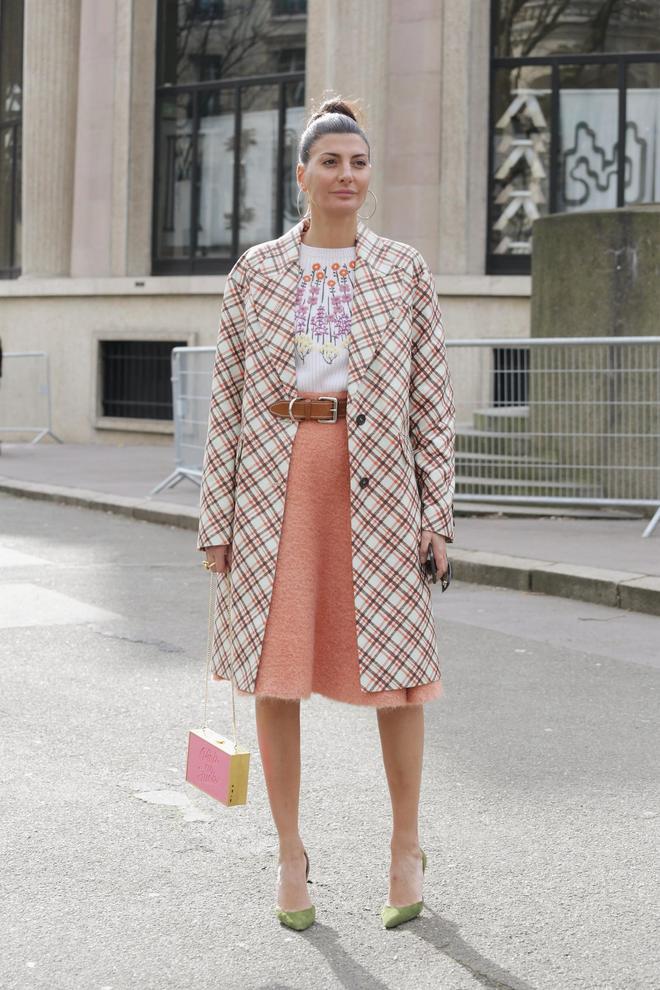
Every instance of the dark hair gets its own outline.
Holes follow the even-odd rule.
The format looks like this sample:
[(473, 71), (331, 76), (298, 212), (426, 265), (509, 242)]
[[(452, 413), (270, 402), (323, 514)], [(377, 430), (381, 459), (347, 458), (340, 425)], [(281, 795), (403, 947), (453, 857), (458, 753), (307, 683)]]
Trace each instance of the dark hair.
[(328, 98), (311, 114), (299, 141), (298, 152), (298, 158), (299, 162), (306, 165), (309, 161), (312, 146), (318, 138), (327, 133), (356, 133), (364, 140), (370, 153), (370, 145), (365, 133), (357, 121), (356, 115), (359, 111), (355, 103), (341, 98)]

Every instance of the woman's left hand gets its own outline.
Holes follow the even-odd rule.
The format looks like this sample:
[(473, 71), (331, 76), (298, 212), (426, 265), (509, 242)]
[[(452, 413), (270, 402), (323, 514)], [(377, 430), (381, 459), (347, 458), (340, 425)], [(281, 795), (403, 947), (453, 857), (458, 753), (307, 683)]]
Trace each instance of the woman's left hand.
[(439, 575), (445, 574), (448, 566), (446, 550), (446, 543), (445, 536), (441, 534), (436, 534), (431, 531), (426, 530), (422, 530), (420, 544), (420, 562), (423, 566), (427, 558), (429, 544), (432, 544), (434, 556)]

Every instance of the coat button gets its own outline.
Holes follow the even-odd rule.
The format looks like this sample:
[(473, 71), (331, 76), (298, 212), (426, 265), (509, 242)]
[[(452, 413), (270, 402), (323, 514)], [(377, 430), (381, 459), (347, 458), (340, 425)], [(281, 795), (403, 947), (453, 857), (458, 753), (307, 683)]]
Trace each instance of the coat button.
[(360, 413), (356, 418), (356, 422), (358, 425), (362, 425), (366, 421), (366, 417), (364, 414)]
[(360, 487), (364, 487), (368, 485), (369, 483), (369, 478), (367, 477), (361, 477), (359, 481)]

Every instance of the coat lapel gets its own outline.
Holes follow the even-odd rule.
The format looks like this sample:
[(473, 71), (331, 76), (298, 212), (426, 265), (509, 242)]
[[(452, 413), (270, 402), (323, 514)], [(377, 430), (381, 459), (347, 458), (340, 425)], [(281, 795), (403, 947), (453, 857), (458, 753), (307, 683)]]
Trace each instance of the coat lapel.
[[(396, 317), (402, 302), (402, 284), (400, 272), (388, 259), (383, 239), (373, 232), (358, 218), (352, 311), (351, 337), (349, 342), (348, 387), (349, 398), (354, 398), (360, 389), (367, 369), (378, 348), (386, 326)], [(251, 278), (254, 288), (251, 294), (257, 318), (264, 330), (265, 341), (277, 373), (290, 394), (296, 392), (296, 371), (293, 338), (295, 300), (298, 284), (301, 235), (310, 223), (305, 218), (271, 243), (266, 258), (261, 258)]]

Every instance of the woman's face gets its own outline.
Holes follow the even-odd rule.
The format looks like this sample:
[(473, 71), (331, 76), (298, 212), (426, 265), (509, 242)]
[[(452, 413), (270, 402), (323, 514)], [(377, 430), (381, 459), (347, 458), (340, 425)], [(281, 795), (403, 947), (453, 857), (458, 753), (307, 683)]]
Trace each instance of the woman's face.
[[(351, 133), (336, 134), (324, 134), (315, 141), (311, 148), (310, 159), (306, 166), (299, 163), (297, 167), (297, 179), (299, 187), (306, 191), (311, 211), (319, 211), (333, 218), (356, 214), (367, 196), (371, 170), (367, 146), (359, 135)], [(349, 190), (351, 195), (340, 195), (342, 190)]]

